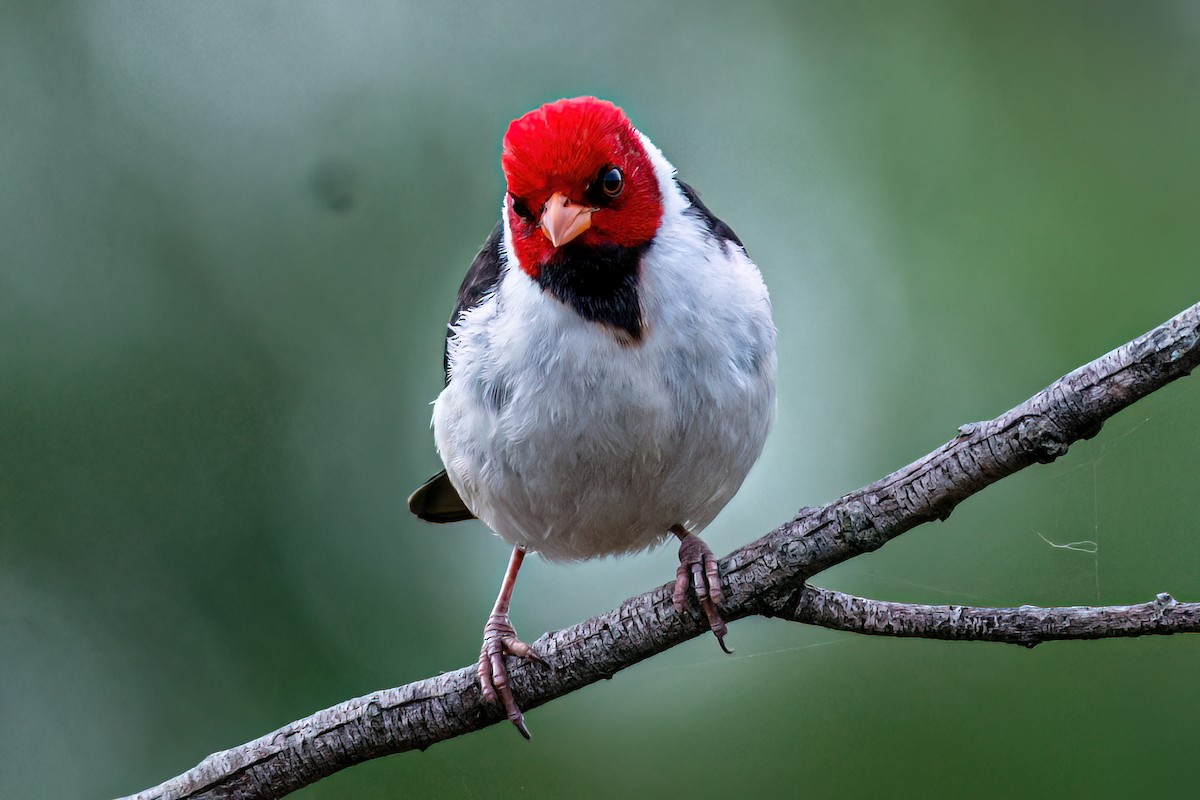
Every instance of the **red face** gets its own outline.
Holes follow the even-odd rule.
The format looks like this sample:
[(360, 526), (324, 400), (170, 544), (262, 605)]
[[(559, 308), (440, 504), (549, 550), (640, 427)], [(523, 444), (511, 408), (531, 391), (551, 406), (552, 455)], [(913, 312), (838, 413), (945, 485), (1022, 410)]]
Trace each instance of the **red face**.
[(504, 139), (502, 163), (508, 186), (507, 212), (513, 239), (513, 248), (523, 270), (536, 279), (545, 265), (555, 260), (564, 246), (640, 246), (652, 239), (662, 218), (662, 201), (653, 167), (633, 126), (623, 112), (613, 104), (591, 97), (558, 100), (524, 115), (510, 124)]

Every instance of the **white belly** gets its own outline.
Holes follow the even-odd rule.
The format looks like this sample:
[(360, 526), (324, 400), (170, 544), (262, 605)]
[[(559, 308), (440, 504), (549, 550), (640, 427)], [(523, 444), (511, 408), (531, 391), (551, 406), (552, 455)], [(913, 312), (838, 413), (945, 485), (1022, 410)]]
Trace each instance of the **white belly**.
[[(452, 379), (435, 404), (434, 435), (451, 480), (473, 512), (503, 539), (559, 561), (638, 551), (661, 541), (676, 523), (698, 533), (733, 496), (760, 453), (773, 417), (775, 388), (775, 338), (766, 291), (752, 263), (739, 250), (729, 257), (691, 231), (665, 231), (646, 256), (639, 288), (647, 333), (640, 344), (621, 344), (608, 330), (588, 321), (542, 291), (518, 269), (508, 271), (495, 294), (463, 317), (450, 352)], [(707, 248), (715, 258), (682, 263), (676, 248)]]

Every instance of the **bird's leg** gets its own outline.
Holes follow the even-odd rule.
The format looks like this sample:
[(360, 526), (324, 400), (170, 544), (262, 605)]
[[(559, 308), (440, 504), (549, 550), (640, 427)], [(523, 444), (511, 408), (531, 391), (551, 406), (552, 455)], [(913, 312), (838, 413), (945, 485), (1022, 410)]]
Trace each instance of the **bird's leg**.
[(680, 562), (673, 593), (673, 604), (679, 612), (683, 613), (688, 587), (692, 588), (708, 620), (710, 628), (716, 637), (722, 650), (727, 653), (733, 653), (725, 644), (724, 637), (727, 633), (727, 627), (716, 606), (724, 601), (717, 561), (711, 549), (697, 536), (689, 532), (681, 525), (674, 525), (671, 530), (681, 541), (678, 553)]
[(526, 551), (520, 547), (514, 547), (497, 599), (484, 629), (483, 644), (478, 664), (478, 673), (481, 689), (486, 700), (493, 702), (502, 701), (509, 719), (526, 739), (531, 738), (522, 714), (513, 697), (505, 661), (505, 653), (541, 663), (545, 663), (528, 644), (518, 639), (508, 617), (508, 612), (516, 578)]

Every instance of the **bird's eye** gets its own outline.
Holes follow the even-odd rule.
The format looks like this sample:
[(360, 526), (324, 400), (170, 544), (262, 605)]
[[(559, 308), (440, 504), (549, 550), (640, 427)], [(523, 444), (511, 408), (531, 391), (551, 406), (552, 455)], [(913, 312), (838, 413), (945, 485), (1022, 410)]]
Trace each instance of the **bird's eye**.
[(622, 172), (618, 167), (612, 166), (607, 169), (603, 174), (601, 178), (601, 187), (605, 195), (610, 198), (615, 198), (619, 196), (623, 190), (624, 181)]
[(532, 222), (534, 218), (525, 201), (514, 196), (512, 199), (512, 209), (519, 217), (527, 222)]

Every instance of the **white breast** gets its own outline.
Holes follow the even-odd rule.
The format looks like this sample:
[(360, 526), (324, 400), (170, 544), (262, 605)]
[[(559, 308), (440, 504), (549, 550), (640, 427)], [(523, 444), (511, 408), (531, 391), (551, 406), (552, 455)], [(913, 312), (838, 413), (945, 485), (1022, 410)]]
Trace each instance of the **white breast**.
[(775, 335), (767, 293), (755, 266), (737, 246), (723, 246), (683, 211), (687, 204), (661, 154), (646, 140), (666, 199), (663, 224), (643, 260), (639, 287), (645, 330), (641, 344), (622, 344), (610, 329), (588, 321), (543, 291), (518, 268), (507, 268), (495, 293), (461, 317), (450, 347), (451, 380), (434, 405), (435, 439), (451, 480), (473, 512), (502, 538), (553, 559), (578, 559), (641, 550), (662, 540), (675, 523), (700, 532), (733, 496), (761, 450), (773, 417), (775, 388)]

